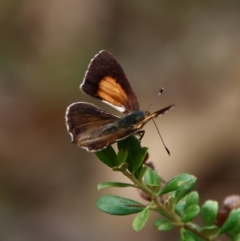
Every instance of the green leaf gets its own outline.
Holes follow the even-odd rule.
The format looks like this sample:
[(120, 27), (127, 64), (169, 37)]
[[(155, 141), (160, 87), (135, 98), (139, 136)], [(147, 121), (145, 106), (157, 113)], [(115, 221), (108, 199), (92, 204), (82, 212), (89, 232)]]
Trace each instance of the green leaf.
[(170, 221), (159, 218), (154, 221), (154, 226), (157, 230), (164, 231), (168, 231), (173, 229), (175, 225)]
[(118, 150), (125, 149), (127, 149), (127, 146), (132, 144), (132, 142), (136, 142), (134, 140), (134, 138), (137, 138), (134, 136), (130, 136), (126, 138), (118, 141), (117, 144)]
[(182, 217), (185, 211), (186, 207), (186, 201), (185, 200), (181, 200), (176, 204), (175, 208), (175, 212), (181, 217)]
[(100, 151), (95, 152), (95, 154), (100, 160), (101, 161), (108, 166), (112, 168), (112, 167), (117, 166), (117, 156), (112, 146), (108, 146), (108, 147)]
[(165, 208), (170, 211), (173, 211), (175, 206), (175, 201), (174, 197), (170, 196), (164, 203)]
[(230, 230), (229, 229), (228, 234), (231, 239), (231, 240), (238, 241), (240, 240), (240, 219), (237, 224)]
[(98, 200), (96, 204), (98, 208), (104, 212), (105, 212), (112, 215), (119, 215), (119, 216), (123, 215), (127, 215), (140, 212), (146, 207), (142, 204), (133, 200), (117, 196), (111, 195), (105, 195), (98, 199)]
[(185, 223), (191, 221), (200, 211), (200, 207), (197, 205), (192, 205), (185, 209), (185, 211), (181, 218), (181, 221)]
[(148, 148), (144, 147), (142, 147), (139, 151), (137, 155), (135, 156), (134, 160), (134, 164), (132, 170), (133, 173), (135, 173), (141, 166), (143, 162), (148, 151)]
[(125, 149), (120, 149), (117, 154), (117, 163), (120, 164), (125, 162), (127, 158), (128, 154), (127, 150)]
[(138, 176), (138, 180), (142, 180), (142, 179), (146, 172), (148, 168), (148, 167), (143, 165), (140, 171)]
[(209, 226), (202, 229), (201, 232), (202, 235), (211, 239), (212, 240), (218, 235), (219, 229), (218, 227), (213, 225), (214, 226)]
[(176, 202), (177, 202), (187, 195), (191, 190), (195, 184), (196, 180), (197, 179), (192, 178), (194, 179), (191, 179), (185, 182), (179, 186), (175, 193), (175, 198)]
[(230, 238), (230, 240), (235, 241), (239, 241), (240, 239), (240, 232), (232, 234), (231, 230), (229, 234), (228, 232), (228, 234)]
[(201, 216), (203, 221), (206, 226), (212, 226), (217, 216), (218, 210), (218, 202), (210, 200), (207, 200), (203, 205), (201, 209)]
[(180, 216), (182, 216), (184, 213), (186, 208), (188, 208), (188, 207), (199, 203), (199, 195), (196, 191), (192, 191), (194, 192), (189, 193), (185, 198), (180, 200), (176, 205), (175, 208), (175, 212)]
[(198, 192), (194, 191), (192, 192), (187, 195), (186, 202), (186, 206), (188, 207), (192, 205), (200, 203), (199, 202), (199, 196)]
[(118, 188), (127, 187), (134, 187), (134, 185), (132, 184), (117, 182), (104, 182), (99, 184), (98, 183), (97, 189), (100, 190), (104, 188), (113, 187), (120, 187)]
[(221, 228), (220, 233), (221, 234), (230, 230), (236, 225), (237, 225), (240, 219), (240, 208), (236, 209), (235, 209), (231, 211), (227, 219)]
[(128, 155), (127, 156), (126, 162), (129, 164), (128, 168), (131, 173), (133, 173), (133, 170), (136, 170), (137, 166), (136, 168), (135, 165), (138, 166), (139, 164), (135, 162), (136, 158), (141, 151), (141, 147), (137, 138), (133, 135), (131, 136), (129, 136), (129, 137), (122, 140), (118, 141), (117, 146), (118, 144), (118, 149), (120, 150), (122, 149), (127, 150)]
[(179, 175), (174, 177), (165, 184), (165, 185), (160, 192), (161, 195), (177, 190), (178, 188), (179, 187), (186, 182), (190, 181), (191, 182), (196, 182), (196, 177), (192, 176), (194, 175), (186, 174), (181, 174)]
[(127, 150), (132, 150), (132, 153), (137, 154), (137, 151), (139, 151), (141, 147), (138, 140), (135, 136), (136, 135), (132, 135), (124, 139), (117, 142), (118, 150), (124, 149)]
[(148, 187), (156, 193), (159, 191), (160, 185), (160, 179), (157, 173), (152, 169), (151, 168), (147, 168), (147, 172), (146, 170), (144, 177), (144, 182), (147, 186)]
[(149, 210), (150, 209), (146, 208), (144, 209), (140, 212), (137, 215), (134, 219), (133, 223), (132, 225), (134, 230), (138, 232), (139, 231), (144, 227), (149, 218)]
[(184, 229), (185, 228), (181, 228), (181, 232), (180, 241), (195, 241), (202, 240), (200, 239), (189, 231)]

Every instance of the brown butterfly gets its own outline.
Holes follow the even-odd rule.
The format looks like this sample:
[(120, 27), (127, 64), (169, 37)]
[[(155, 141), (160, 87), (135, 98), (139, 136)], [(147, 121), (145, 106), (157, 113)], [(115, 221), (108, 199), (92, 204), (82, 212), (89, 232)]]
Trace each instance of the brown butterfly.
[(141, 129), (149, 120), (163, 114), (173, 108), (173, 105), (166, 107), (151, 114), (147, 111), (140, 111), (138, 100), (120, 64), (114, 56), (105, 50), (102, 50), (91, 60), (80, 88), (83, 92), (108, 104), (126, 115), (126, 116), (122, 118), (111, 114), (103, 110), (92, 104), (84, 102), (79, 102), (71, 104), (66, 111), (66, 123), (67, 129), (71, 137), (71, 141), (78, 144), (78, 146), (90, 151), (98, 151), (103, 149), (117, 141), (126, 138), (131, 135), (143, 132)]

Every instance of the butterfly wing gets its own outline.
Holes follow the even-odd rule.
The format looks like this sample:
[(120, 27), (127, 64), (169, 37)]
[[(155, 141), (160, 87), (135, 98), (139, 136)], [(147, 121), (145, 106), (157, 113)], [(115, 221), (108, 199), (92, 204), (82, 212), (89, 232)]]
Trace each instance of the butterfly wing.
[(119, 129), (118, 122), (97, 128), (92, 134), (92, 138), (84, 140), (78, 145), (81, 147), (87, 150), (88, 151), (99, 151), (114, 143), (119, 140), (124, 139), (133, 134), (134, 134), (134, 129), (130, 128), (124, 129), (126, 128), (120, 128)]
[(101, 126), (100, 126), (91, 132), (91, 138), (83, 139), (79, 145), (79, 146), (88, 150), (89, 151), (97, 151), (101, 150), (111, 144), (122, 139), (124, 139), (133, 134), (140, 133), (143, 126), (151, 119), (164, 114), (173, 108), (173, 105), (167, 107), (155, 112), (151, 114), (147, 112), (144, 114), (143, 112), (139, 111), (134, 112), (128, 115), (123, 118), (119, 118), (111, 123)]
[(92, 139), (93, 135), (94, 132), (101, 127), (114, 122), (120, 118), (109, 113), (104, 111), (92, 104), (83, 102), (77, 102), (79, 103), (74, 103), (70, 105), (67, 109), (65, 117), (66, 121), (67, 130), (71, 136), (71, 141), (74, 143), (78, 143), (79, 146), (81, 146), (81, 142), (86, 141), (84, 140)]
[(83, 82), (80, 87), (83, 92), (108, 104), (115, 108), (119, 111), (124, 113), (128, 113), (139, 109), (139, 104), (136, 96), (122, 68), (120, 64), (114, 56), (108, 52), (104, 50), (102, 50), (91, 60), (84, 78)]

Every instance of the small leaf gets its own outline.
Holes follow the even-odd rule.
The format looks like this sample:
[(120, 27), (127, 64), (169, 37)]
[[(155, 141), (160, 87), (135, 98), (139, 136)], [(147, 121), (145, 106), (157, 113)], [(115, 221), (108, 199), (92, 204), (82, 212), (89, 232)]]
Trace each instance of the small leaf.
[(181, 221), (185, 223), (191, 221), (200, 211), (200, 207), (197, 205), (194, 205), (190, 206), (187, 208), (186, 209), (182, 217), (181, 216)]
[(186, 201), (185, 200), (181, 200), (176, 204), (175, 211), (180, 217), (182, 217), (185, 211), (186, 207)]
[(134, 185), (132, 184), (117, 182), (104, 182), (99, 184), (98, 183), (97, 189), (100, 190), (104, 188), (113, 187), (120, 187), (118, 188), (127, 187), (134, 187)]
[(128, 154), (127, 150), (125, 149), (120, 149), (117, 154), (117, 163), (120, 164), (125, 162), (127, 158)]
[(137, 138), (133, 135), (131, 136), (129, 136), (129, 137), (122, 140), (118, 141), (117, 145), (119, 150), (123, 149), (127, 150), (128, 153), (126, 161), (129, 165), (128, 168), (131, 173), (132, 173), (135, 165), (136, 165), (135, 160), (136, 156), (138, 155), (141, 150), (141, 147)]
[(176, 202), (177, 202), (187, 195), (191, 190), (195, 184), (196, 180), (197, 179), (190, 179), (190, 180), (185, 182), (179, 186), (175, 193), (175, 198)]
[(177, 190), (179, 186), (180, 186), (184, 183), (189, 181), (196, 182), (196, 177), (192, 176), (194, 175), (186, 174), (181, 174), (177, 176), (176, 176), (168, 181), (165, 185), (160, 192), (161, 195)]
[(138, 180), (142, 180), (142, 179), (146, 172), (148, 168), (148, 167), (143, 165), (138, 176)]
[(112, 146), (108, 146), (108, 147), (100, 151), (95, 152), (95, 154), (100, 160), (101, 161), (108, 166), (112, 168), (112, 167), (117, 166), (117, 156)]
[(240, 208), (237, 209), (233, 210), (232, 210), (229, 215), (227, 219), (223, 225), (220, 231), (220, 235), (221, 234), (230, 230), (236, 225), (237, 225), (240, 219)]
[(164, 203), (164, 205), (166, 208), (167, 209), (170, 211), (173, 211), (175, 206), (175, 202), (174, 197), (170, 196)]
[(204, 228), (201, 230), (201, 234), (205, 236), (206, 237), (210, 238), (212, 240), (218, 235), (219, 229), (218, 227), (213, 225), (214, 226), (209, 226)]
[(218, 202), (210, 200), (207, 200), (203, 205), (201, 209), (201, 216), (203, 221), (206, 226), (212, 226), (217, 216), (218, 210)]
[(137, 138), (134, 136), (130, 136), (126, 138), (118, 141), (117, 144), (118, 150), (123, 149), (127, 149), (127, 146), (133, 144), (131, 143), (136, 141), (134, 140), (135, 138), (137, 142)]
[(139, 231), (144, 227), (149, 218), (149, 210), (150, 209), (146, 208), (144, 209), (140, 212), (139, 212), (135, 218), (134, 217), (133, 223), (132, 225), (134, 230), (138, 232)]
[(154, 221), (154, 226), (157, 230), (164, 231), (168, 231), (173, 229), (175, 225), (170, 221), (159, 218)]
[(140, 212), (146, 207), (142, 204), (133, 200), (117, 196), (111, 195), (105, 195), (98, 199), (98, 200), (96, 204), (98, 208), (104, 212), (105, 212), (112, 215), (119, 215), (119, 216), (123, 215), (127, 215)]
[(144, 147), (142, 147), (139, 151), (137, 155), (135, 156), (134, 161), (134, 165), (132, 171), (134, 173), (140, 168), (143, 162), (148, 151), (148, 148)]
[(149, 168), (148, 167), (146, 173), (145, 171), (144, 179), (144, 183), (152, 190), (156, 193), (159, 191), (160, 185), (160, 179), (157, 173), (153, 169)]
[(236, 224), (238, 225), (233, 226), (235, 227), (233, 228), (227, 232), (227, 233), (231, 239), (231, 240), (238, 241), (240, 240), (240, 221)]
[(199, 196), (198, 192), (194, 191), (190, 193), (189, 193), (186, 199), (186, 205), (187, 207), (192, 205), (200, 203), (199, 202)]
[(181, 228), (181, 234), (180, 241), (194, 241), (203, 240), (199, 238), (189, 231), (184, 229), (185, 228)]
[(182, 216), (184, 213), (186, 208), (188, 208), (188, 207), (199, 203), (199, 194), (195, 191), (194, 191), (190, 193), (183, 199), (182, 199), (176, 204), (175, 211), (179, 216)]

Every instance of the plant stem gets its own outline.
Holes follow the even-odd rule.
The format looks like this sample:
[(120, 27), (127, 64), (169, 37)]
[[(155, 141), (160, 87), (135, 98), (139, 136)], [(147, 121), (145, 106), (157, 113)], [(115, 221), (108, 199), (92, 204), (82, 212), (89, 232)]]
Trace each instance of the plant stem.
[(188, 230), (195, 234), (199, 237), (207, 241), (213, 240), (214, 239), (210, 239), (206, 237), (200, 232), (200, 228), (196, 225), (192, 223), (188, 222), (190, 223), (184, 223), (183, 227)]
[(167, 209), (159, 202), (158, 197), (154, 192), (147, 187), (146, 186), (143, 182), (139, 180), (124, 167), (120, 169), (122, 173), (132, 181), (136, 187), (140, 189), (144, 192), (150, 197), (152, 201), (156, 206), (157, 207), (153, 209), (155, 210), (166, 214), (166, 216), (170, 218), (173, 221), (179, 223), (180, 221), (179, 217), (173, 212)]
[(209, 241), (212, 239), (209, 239), (202, 234), (201, 235), (200, 229), (198, 226), (192, 223), (182, 223), (179, 216), (173, 211), (169, 210), (163, 205), (159, 202), (158, 197), (155, 193), (146, 186), (143, 182), (139, 180), (132, 174), (128, 171), (127, 166), (124, 166), (119, 169), (119, 171), (120, 171), (133, 182), (136, 187), (140, 189), (150, 197), (152, 201), (155, 205), (155, 209), (153, 206), (151, 209), (161, 213), (164, 213), (166, 217), (167, 217), (172, 221), (174, 222), (176, 226), (181, 227), (183, 227), (196, 235), (201, 238), (207, 241)]

